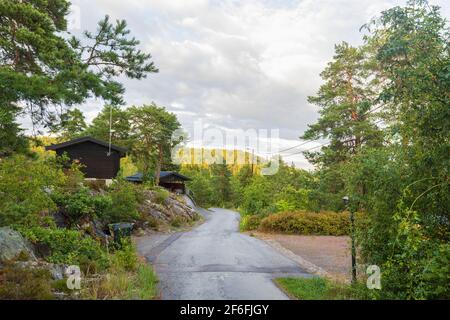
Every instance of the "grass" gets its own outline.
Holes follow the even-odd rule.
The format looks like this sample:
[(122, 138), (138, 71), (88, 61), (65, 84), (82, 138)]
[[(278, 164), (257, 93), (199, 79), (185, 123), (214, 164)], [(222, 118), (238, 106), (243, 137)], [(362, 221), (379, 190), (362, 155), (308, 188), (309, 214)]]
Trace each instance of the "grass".
[(157, 286), (158, 280), (152, 268), (146, 265), (142, 265), (138, 268), (137, 279), (137, 284), (135, 287), (135, 292), (138, 298), (142, 300), (147, 300), (156, 298), (157, 292)]
[(275, 280), (288, 294), (300, 300), (325, 300), (329, 289), (329, 284), (327, 280), (322, 278), (280, 278)]
[(84, 299), (115, 299), (138, 300), (144, 300), (155, 299), (157, 295), (157, 287), (158, 279), (151, 266), (147, 265), (143, 259), (138, 257), (134, 246), (131, 242), (127, 241), (122, 243), (122, 249), (110, 255), (110, 267), (107, 273), (96, 279), (94, 279), (86, 285), (82, 295)]
[(279, 278), (274, 281), (291, 297), (301, 300), (357, 300), (368, 299), (367, 291), (361, 284), (351, 285), (336, 283), (324, 278), (316, 277), (311, 278)]
[(123, 269), (115, 270), (100, 278), (86, 285), (82, 295), (83, 299), (96, 300), (114, 299), (135, 300), (149, 300), (157, 298), (157, 287), (158, 279), (152, 268), (143, 263), (138, 266), (136, 271), (127, 271)]

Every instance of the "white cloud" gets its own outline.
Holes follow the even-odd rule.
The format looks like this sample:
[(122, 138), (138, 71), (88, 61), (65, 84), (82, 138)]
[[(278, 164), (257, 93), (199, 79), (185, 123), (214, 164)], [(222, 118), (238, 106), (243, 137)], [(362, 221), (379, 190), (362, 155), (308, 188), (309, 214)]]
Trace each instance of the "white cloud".
[[(308, 104), (306, 98), (316, 92), (321, 83), (319, 74), (333, 55), (334, 44), (343, 41), (356, 45), (361, 43), (360, 27), (382, 10), (406, 2), (391, 0), (250, 0), (243, 1), (231, 0), (126, 0), (75, 0), (72, 2), (80, 7), (82, 27), (92, 29), (101, 15), (108, 14), (113, 18), (126, 19), (133, 34), (142, 41), (142, 48), (151, 53), (161, 73), (151, 75), (144, 81), (126, 80), (126, 100), (129, 105), (156, 102), (176, 112), (184, 127), (190, 129), (195, 118), (203, 118), (212, 126), (234, 129), (264, 129), (279, 128), (283, 139), (298, 143), (297, 137), (317, 118), (317, 108)], [(103, 106), (90, 103), (84, 110), (90, 110), (89, 117)], [(300, 155), (291, 158), (304, 167), (304, 158)], [(444, 6), (445, 0), (430, 1)], [(443, 12), (448, 14), (450, 5), (446, 4)]]

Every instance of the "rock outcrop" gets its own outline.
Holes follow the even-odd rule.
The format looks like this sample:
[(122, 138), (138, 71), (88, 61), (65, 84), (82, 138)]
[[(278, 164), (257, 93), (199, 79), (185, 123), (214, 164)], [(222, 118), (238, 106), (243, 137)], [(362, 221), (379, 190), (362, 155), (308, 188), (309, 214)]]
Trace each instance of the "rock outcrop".
[(23, 238), (21, 234), (14, 230), (9, 227), (0, 227), (0, 263), (2, 263), (16, 258), (23, 254), (30, 260), (37, 261), (36, 257), (27, 241)]
[(169, 223), (175, 219), (175, 218), (179, 217), (188, 221), (195, 219), (196, 211), (190, 206), (185, 202), (183, 198), (174, 194), (170, 193), (168, 195), (164, 200), (159, 199), (156, 192), (151, 190), (147, 190), (144, 194), (145, 199), (143, 204), (140, 206), (139, 210), (144, 214), (146, 214), (160, 221)]

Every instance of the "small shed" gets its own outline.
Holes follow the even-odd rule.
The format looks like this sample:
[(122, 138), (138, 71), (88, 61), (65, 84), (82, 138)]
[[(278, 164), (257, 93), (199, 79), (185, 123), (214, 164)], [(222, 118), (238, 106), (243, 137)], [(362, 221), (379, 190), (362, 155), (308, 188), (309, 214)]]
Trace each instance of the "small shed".
[[(159, 185), (169, 190), (169, 191), (176, 192), (185, 193), (186, 189), (185, 182), (192, 180), (185, 176), (174, 171), (161, 171), (160, 176)], [(124, 178), (128, 181), (138, 183), (143, 183), (143, 173), (137, 173), (134, 175)]]
[(77, 160), (83, 165), (81, 169), (87, 179), (104, 179), (106, 180), (115, 178), (120, 168), (120, 158), (125, 156), (127, 149), (114, 145), (109, 146), (109, 143), (87, 136), (86, 136), (65, 142), (51, 145), (46, 147), (46, 150), (53, 150), (60, 156), (66, 153), (67, 155), (72, 161)]

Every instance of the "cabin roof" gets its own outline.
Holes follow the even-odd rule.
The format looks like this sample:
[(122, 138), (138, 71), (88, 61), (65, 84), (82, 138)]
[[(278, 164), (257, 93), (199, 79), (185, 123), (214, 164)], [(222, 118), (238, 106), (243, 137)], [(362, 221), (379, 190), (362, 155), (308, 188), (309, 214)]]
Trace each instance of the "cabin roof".
[[(83, 143), (88, 142), (94, 143), (102, 146), (106, 148), (109, 148), (109, 143), (96, 139), (90, 136), (85, 136), (83, 137), (77, 138), (72, 140), (57, 144), (53, 144), (44, 148), (47, 150), (56, 150), (65, 148), (74, 145)], [(120, 147), (112, 144), (110, 149), (117, 151), (122, 155), (126, 154), (127, 148)]]
[[(160, 179), (162, 179), (166, 178), (170, 176), (174, 176), (180, 180), (185, 181), (190, 181), (191, 179), (185, 176), (174, 171), (161, 171), (160, 174)], [(142, 182), (143, 174), (144, 173), (139, 172), (135, 174), (127, 177), (124, 179), (131, 182)]]

